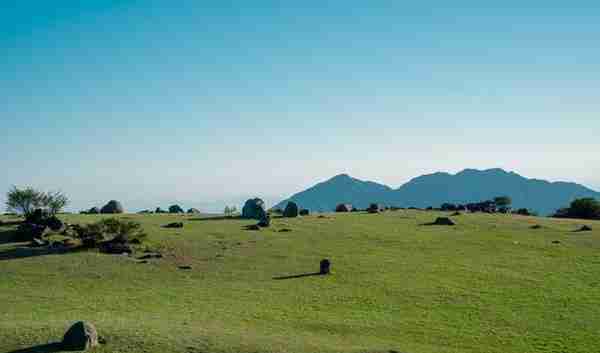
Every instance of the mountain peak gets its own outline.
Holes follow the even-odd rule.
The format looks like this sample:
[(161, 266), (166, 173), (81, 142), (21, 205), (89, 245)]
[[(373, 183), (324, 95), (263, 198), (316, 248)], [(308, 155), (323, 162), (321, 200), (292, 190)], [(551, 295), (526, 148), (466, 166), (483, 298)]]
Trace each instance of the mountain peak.
[(457, 176), (462, 175), (477, 175), (482, 174), (493, 175), (497, 175), (516, 174), (513, 172), (508, 172), (505, 170), (501, 168), (497, 168), (483, 169), (483, 170), (467, 168), (456, 174)]
[(579, 184), (571, 183), (551, 183), (544, 181), (526, 178), (514, 172), (498, 168), (482, 170), (474, 169), (466, 169), (456, 174), (441, 172), (416, 177), (396, 190), (378, 183), (356, 179), (345, 173), (339, 174), (306, 190), (302, 191), (279, 203), (276, 207), (284, 208), (288, 201), (295, 201), (300, 207), (316, 211), (332, 211), (338, 203), (350, 203), (359, 208), (366, 208), (371, 203), (381, 203), (389, 206), (406, 207), (438, 207), (444, 202), (459, 203), (477, 202), (505, 195), (513, 198), (513, 207), (517, 208), (524, 207), (547, 215), (562, 207), (568, 205), (573, 199), (583, 197), (594, 197), (600, 199), (600, 194)]

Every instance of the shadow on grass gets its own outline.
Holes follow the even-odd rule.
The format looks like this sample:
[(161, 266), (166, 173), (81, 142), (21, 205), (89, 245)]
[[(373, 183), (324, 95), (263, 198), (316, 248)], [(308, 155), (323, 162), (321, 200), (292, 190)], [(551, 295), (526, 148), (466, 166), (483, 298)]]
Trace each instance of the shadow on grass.
[(5, 251), (0, 252), (0, 261), (5, 261), (33, 257), (49, 255), (60, 255), (77, 252), (84, 251), (88, 251), (89, 249), (84, 247), (64, 248), (40, 247), (18, 246), (19, 247), (12, 248)]
[(315, 272), (313, 273), (309, 273), (294, 275), (278, 277), (273, 277), (274, 280), (283, 280), (300, 278), (304, 277), (317, 276), (322, 276), (326, 275), (320, 272)]
[(61, 343), (49, 343), (51, 344), (40, 345), (22, 349), (9, 352), (7, 353), (45, 353), (60, 352), (65, 351), (62, 346)]

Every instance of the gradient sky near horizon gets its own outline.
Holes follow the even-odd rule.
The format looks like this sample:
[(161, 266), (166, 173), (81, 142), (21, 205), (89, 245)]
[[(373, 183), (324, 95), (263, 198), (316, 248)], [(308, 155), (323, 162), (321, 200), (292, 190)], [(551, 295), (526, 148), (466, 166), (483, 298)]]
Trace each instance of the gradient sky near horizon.
[(109, 199), (122, 199), (127, 209), (154, 207), (171, 200), (187, 202), (188, 207), (210, 204), (219, 209), (224, 201), (257, 195), (276, 201), (341, 172), (396, 187), (418, 175), (439, 171), (457, 172), (465, 168), (504, 168), (528, 177), (579, 182), (600, 191), (600, 4), (596, 1), (506, 1), (489, 4), (479, 1), (203, 1), (89, 1), (3, 1), (0, 5), (0, 96), (2, 170), (0, 188), (7, 189), (12, 185), (64, 190), (73, 200), (72, 210), (99, 205)]

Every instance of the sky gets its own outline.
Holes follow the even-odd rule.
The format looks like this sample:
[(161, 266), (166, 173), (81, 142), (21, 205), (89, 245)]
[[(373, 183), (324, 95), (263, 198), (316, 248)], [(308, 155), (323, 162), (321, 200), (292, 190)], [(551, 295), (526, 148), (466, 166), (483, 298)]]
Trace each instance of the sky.
[(121, 200), (129, 211), (177, 203), (214, 211), (230, 203), (239, 205), (246, 197), (261, 196), (271, 204), (340, 173), (397, 187), (418, 175), (440, 171), (457, 172), (466, 168), (503, 168), (526, 176), (555, 181), (575, 181), (600, 191), (600, 23), (600, 4), (596, 1), (502, 1), (490, 5), (480, 1), (240, 1), (1, 1), (0, 5), (0, 191), (13, 185), (63, 191), (72, 199), (71, 210), (100, 206), (110, 199)]

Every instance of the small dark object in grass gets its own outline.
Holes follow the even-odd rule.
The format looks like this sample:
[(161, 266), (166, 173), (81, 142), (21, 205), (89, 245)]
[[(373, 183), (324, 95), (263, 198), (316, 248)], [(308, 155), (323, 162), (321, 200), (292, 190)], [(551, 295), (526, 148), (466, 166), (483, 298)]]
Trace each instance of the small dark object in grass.
[(163, 255), (159, 253), (147, 253), (147, 254), (142, 256), (138, 258), (139, 260), (154, 259), (158, 259), (163, 257)]
[(452, 216), (460, 216), (463, 214), (460, 212), (455, 212), (450, 215)]
[(179, 266), (178, 268), (182, 270), (191, 270), (192, 268), (192, 267), (188, 265), (183, 265), (185, 266)]
[(532, 226), (531, 225), (531, 229), (541, 229), (542, 227), (541, 225), (537, 224)]
[(579, 229), (576, 231), (581, 232), (585, 232), (592, 231), (592, 228), (589, 226), (585, 225), (583, 226)]
[(320, 272), (318, 272), (322, 275), (326, 275), (330, 274), (330, 270), (331, 262), (327, 259), (322, 259), (320, 263)]
[(256, 224), (252, 225), (249, 225), (244, 228), (247, 230), (259, 231), (260, 230), (260, 226)]
[(292, 230), (288, 228), (282, 228), (284, 229), (280, 229), (279, 232), (291, 232)]
[(131, 254), (132, 252), (131, 248), (126, 244), (114, 242), (105, 242), (99, 245), (100, 252), (108, 254)]
[(319, 215), (318, 218), (323, 219), (327, 218), (327, 217), (323, 215)]
[(553, 242), (552, 240), (552, 244), (558, 244), (562, 243), (558, 240), (554, 240)]
[(181, 222), (174, 222), (163, 226), (165, 228), (183, 228), (183, 223)]
[(141, 260), (143, 261), (138, 261), (139, 264), (146, 264), (149, 262), (146, 260)]

